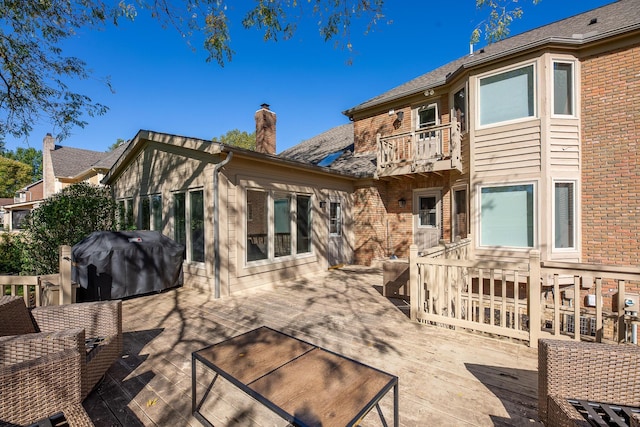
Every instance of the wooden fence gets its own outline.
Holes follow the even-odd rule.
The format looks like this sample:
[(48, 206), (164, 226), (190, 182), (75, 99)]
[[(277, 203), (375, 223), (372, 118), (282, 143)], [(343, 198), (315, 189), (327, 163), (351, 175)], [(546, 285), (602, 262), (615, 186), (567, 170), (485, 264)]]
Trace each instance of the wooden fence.
[(464, 245), (471, 247), (468, 239), (451, 252), (433, 250), (425, 256), (418, 256), (417, 246), (411, 245), (410, 259), (411, 319), (451, 328), (462, 328), (525, 341), (535, 347), (539, 338), (550, 337), (566, 339), (623, 342), (637, 342), (638, 309), (640, 288), (640, 269), (633, 267), (609, 266), (572, 263), (540, 262), (540, 251), (532, 250), (528, 258), (519, 263), (494, 260), (475, 260), (470, 249), (464, 250)]
[(61, 246), (59, 252), (59, 273), (55, 274), (47, 275), (32, 276), (0, 275), (0, 288), (3, 295), (23, 296), (27, 306), (32, 307), (46, 305), (56, 305), (67, 304), (76, 302), (75, 297), (75, 292), (76, 286), (72, 283), (71, 276), (71, 246)]

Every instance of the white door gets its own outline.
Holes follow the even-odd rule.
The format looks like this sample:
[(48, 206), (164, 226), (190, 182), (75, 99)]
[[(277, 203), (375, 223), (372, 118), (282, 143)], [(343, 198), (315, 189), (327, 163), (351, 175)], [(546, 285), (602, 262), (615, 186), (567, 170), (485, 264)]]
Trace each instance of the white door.
[(414, 193), (413, 213), (414, 221), (414, 243), (418, 246), (418, 250), (422, 251), (437, 245), (441, 236), (441, 198), (439, 190), (421, 190)]

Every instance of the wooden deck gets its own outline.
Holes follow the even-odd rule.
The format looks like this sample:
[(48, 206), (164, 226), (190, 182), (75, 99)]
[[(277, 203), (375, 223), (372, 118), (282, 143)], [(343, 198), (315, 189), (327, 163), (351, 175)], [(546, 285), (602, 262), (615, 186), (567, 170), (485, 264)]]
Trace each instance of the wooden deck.
[[(85, 401), (85, 406), (96, 426), (201, 426), (191, 414), (191, 353), (206, 346), (265, 325), (398, 376), (400, 393), (399, 404), (401, 426), (440, 426), (537, 425), (537, 351), (523, 345), (411, 322), (407, 317), (408, 308), (381, 296), (382, 275), (380, 270), (357, 267), (345, 267), (322, 276), (283, 283), (275, 288), (217, 300), (208, 295), (185, 289), (126, 300), (123, 305), (124, 355), (109, 371), (102, 383)], [(200, 411), (216, 426), (287, 426), (286, 422), (228, 384), (218, 378)], [(388, 424), (392, 422), (393, 392), (381, 400), (381, 408)], [(211, 380), (204, 370), (198, 370), (198, 396), (202, 396)], [(383, 426), (377, 411), (373, 410), (363, 420), (362, 426)]]

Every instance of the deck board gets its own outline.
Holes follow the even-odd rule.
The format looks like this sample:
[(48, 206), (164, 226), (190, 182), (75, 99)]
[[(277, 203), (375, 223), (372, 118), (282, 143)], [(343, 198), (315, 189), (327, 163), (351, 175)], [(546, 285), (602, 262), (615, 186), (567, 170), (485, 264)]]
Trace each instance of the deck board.
[[(537, 351), (522, 344), (411, 322), (397, 304), (381, 295), (382, 272), (378, 269), (348, 266), (341, 269), (331, 270), (319, 277), (284, 282), (270, 290), (261, 290), (216, 300), (211, 295), (187, 289), (174, 290), (123, 301), (124, 356), (113, 365), (101, 384), (85, 401), (85, 407), (97, 426), (201, 426), (191, 414), (191, 352), (265, 325), (399, 377), (400, 426), (450, 425), (471, 426), (502, 425), (540, 425), (537, 420)], [(219, 377), (201, 411), (215, 426), (287, 426), (285, 422)], [(393, 402), (392, 393), (383, 398), (380, 405), (387, 421), (392, 420)], [(362, 426), (377, 427), (382, 424), (375, 409), (364, 418)], [(212, 378), (203, 377), (198, 383), (198, 393), (203, 393)]]

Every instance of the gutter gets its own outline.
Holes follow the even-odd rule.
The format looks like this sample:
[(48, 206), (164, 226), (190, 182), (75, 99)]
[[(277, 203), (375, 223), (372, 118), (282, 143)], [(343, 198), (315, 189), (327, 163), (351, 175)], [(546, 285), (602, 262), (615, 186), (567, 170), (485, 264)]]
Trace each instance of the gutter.
[(230, 162), (233, 156), (233, 152), (229, 150), (228, 154), (224, 160), (214, 166), (213, 177), (213, 223), (214, 229), (213, 233), (214, 243), (214, 299), (220, 299), (220, 257), (219, 226), (219, 173), (222, 168), (223, 167)]

